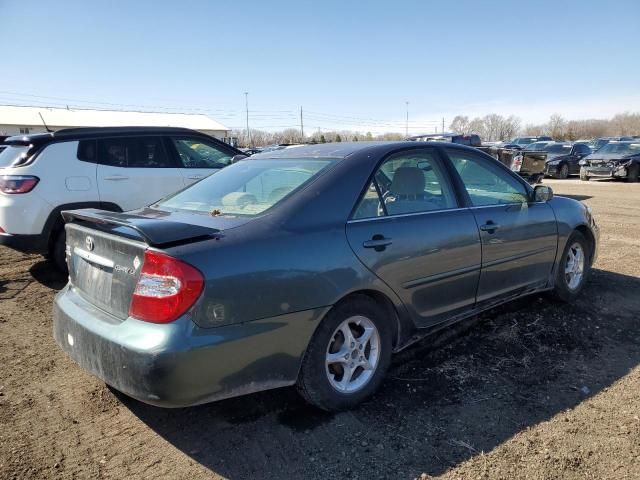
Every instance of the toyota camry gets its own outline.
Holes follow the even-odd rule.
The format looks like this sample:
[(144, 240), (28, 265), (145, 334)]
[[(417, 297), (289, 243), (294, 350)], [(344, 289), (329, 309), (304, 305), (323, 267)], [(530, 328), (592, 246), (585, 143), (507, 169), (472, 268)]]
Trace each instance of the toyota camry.
[(589, 209), (578, 201), (554, 195), (547, 185), (533, 187), (491, 157), (475, 149), (449, 143), (354, 143), (312, 145), (266, 152), (238, 162), (146, 208), (125, 213), (90, 210), (65, 211), (69, 283), (55, 298), (54, 335), (59, 346), (80, 366), (126, 394), (147, 403), (168, 407), (187, 406), (293, 384), (308, 401), (325, 410), (350, 409), (379, 388), (393, 353), (439, 329), (513, 299), (547, 290), (563, 301), (574, 301), (586, 282), (597, 251), (598, 229)]

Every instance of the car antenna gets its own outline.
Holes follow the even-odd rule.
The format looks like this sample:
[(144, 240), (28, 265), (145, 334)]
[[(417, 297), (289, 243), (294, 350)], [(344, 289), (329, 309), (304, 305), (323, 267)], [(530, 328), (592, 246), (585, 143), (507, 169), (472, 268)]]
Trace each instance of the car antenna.
[(39, 115), (45, 128), (47, 132), (52, 133), (53, 133), (53, 129), (52, 131), (47, 125), (43, 117), (39, 111), (38, 113)]

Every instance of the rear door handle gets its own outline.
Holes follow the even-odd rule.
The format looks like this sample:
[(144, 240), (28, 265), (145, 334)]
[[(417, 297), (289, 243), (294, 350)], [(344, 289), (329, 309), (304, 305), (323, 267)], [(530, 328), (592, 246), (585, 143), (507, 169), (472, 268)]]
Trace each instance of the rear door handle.
[(489, 221), (485, 224), (479, 227), (481, 231), (484, 231), (490, 233), (495, 233), (493, 232), (500, 228), (500, 225), (493, 222), (493, 221)]
[(114, 175), (110, 176), (104, 177), (104, 180), (115, 181), (129, 180), (128, 179), (130, 178), (127, 176), (117, 175)]
[(363, 242), (363, 248), (372, 248), (378, 251), (382, 251), (386, 249), (386, 247), (392, 244), (392, 239), (383, 237), (382, 235), (375, 235), (372, 239)]

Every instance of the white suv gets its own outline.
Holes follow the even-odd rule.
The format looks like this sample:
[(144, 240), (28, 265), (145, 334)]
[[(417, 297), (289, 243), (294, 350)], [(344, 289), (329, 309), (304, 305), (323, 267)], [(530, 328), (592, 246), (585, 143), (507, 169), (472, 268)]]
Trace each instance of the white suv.
[(97, 208), (115, 211), (126, 211), (146, 206), (201, 179), (228, 164), (242, 152), (207, 135), (188, 129), (164, 127), (108, 127), (68, 129), (52, 133), (10, 137), (5, 140), (0, 156), (0, 244), (25, 252), (49, 254), (61, 269), (65, 268), (65, 249), (64, 224), (60, 211), (82, 208)]

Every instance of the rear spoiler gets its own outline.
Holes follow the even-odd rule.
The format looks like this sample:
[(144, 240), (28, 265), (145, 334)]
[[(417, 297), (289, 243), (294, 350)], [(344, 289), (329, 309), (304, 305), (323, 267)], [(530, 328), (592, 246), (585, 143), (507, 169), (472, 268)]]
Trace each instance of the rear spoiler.
[(66, 223), (76, 222), (81, 223), (87, 223), (91, 226), (98, 229), (108, 231), (118, 227), (124, 227), (133, 231), (149, 245), (155, 247), (163, 247), (220, 237), (220, 230), (191, 224), (153, 218), (127, 213), (119, 213), (96, 209), (80, 209), (60, 212)]

